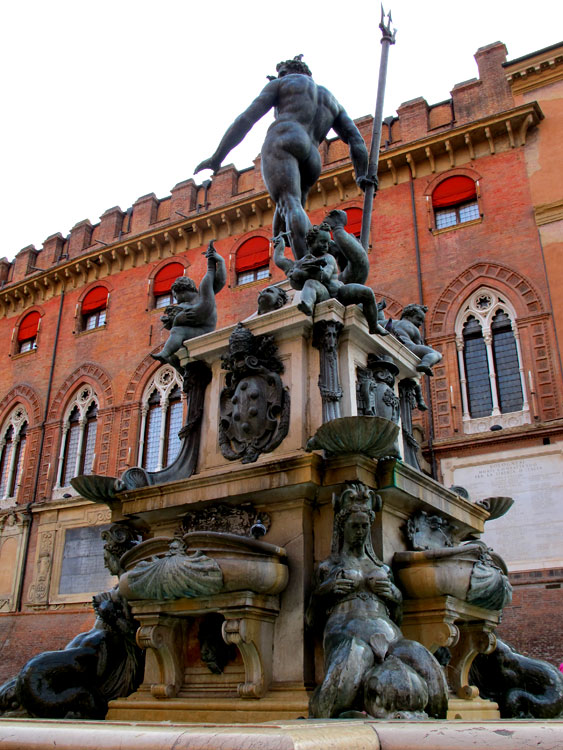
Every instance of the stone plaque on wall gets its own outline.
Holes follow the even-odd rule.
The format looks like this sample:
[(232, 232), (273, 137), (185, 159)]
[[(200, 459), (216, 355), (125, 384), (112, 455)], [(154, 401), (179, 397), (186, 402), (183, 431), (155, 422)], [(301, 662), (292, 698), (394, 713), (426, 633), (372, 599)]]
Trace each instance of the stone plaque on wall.
[(559, 451), (548, 453), (539, 451), (536, 455), (504, 456), (497, 454), (494, 461), (484, 462), (478, 465), (452, 466), (453, 483), (465, 487), (469, 492), (472, 501), (495, 495), (512, 496), (515, 502), (506, 515), (486, 523), (486, 531), (482, 538), (504, 558), (511, 572), (563, 566), (563, 455)]
[(65, 529), (65, 536), (61, 572), (59, 583), (59, 595), (79, 594), (92, 592), (96, 593), (108, 590), (115, 584), (115, 579), (104, 566), (103, 553), (103, 542), (101, 536), (101, 532), (109, 528), (109, 524), (101, 526), (70, 528)]

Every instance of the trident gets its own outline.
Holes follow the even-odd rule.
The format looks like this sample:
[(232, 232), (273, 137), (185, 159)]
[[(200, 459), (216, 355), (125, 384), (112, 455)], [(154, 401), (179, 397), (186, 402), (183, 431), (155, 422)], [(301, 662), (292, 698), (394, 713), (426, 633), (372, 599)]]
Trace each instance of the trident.
[(366, 252), (369, 247), (369, 243), (373, 205), (378, 166), (385, 90), (389, 47), (395, 43), (396, 29), (391, 30), (391, 11), (387, 15), (387, 25), (385, 21), (386, 13), (381, 5), (381, 20), (379, 27), (382, 33), (381, 43), (382, 47), (380, 63), (377, 95), (367, 175), (374, 178), (373, 182), (367, 185), (364, 196), (364, 205), (360, 241)]

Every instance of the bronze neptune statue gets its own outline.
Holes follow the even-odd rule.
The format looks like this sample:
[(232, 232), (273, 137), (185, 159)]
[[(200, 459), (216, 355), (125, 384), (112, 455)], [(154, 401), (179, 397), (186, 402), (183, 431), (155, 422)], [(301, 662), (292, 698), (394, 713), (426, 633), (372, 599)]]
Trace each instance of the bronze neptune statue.
[(294, 256), (298, 260), (307, 254), (306, 234), (311, 225), (304, 208), (308, 194), (320, 175), (321, 163), (318, 147), (331, 129), (349, 146), (358, 186), (364, 191), (368, 184), (376, 185), (376, 178), (368, 175), (368, 153), (363, 139), (354, 122), (330, 92), (313, 81), (311, 72), (300, 56), (281, 62), (276, 67), (278, 77), (271, 80), (253, 102), (228, 128), (214, 154), (196, 167), (195, 174), (207, 168), (217, 172), (229, 152), (241, 142), (254, 125), (273, 107), (275, 120), (269, 128), (261, 152), (261, 168), (265, 184), (276, 206), (273, 224), (274, 237), (286, 231), (291, 232), (291, 243)]

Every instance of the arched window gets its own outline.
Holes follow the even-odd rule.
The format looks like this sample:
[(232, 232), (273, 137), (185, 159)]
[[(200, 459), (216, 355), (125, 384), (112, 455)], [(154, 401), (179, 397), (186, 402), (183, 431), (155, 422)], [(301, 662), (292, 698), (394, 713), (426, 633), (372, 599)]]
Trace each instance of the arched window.
[[(481, 287), (463, 307), (456, 324), (456, 336), (464, 421), (479, 420), (479, 431), (494, 425), (513, 426), (530, 421), (518, 334), (514, 321), (515, 315), (508, 301), (491, 289)], [(478, 431), (468, 427), (465, 432)]]
[(21, 481), (25, 452), (28, 419), (25, 410), (22, 406), (17, 406), (10, 415), (2, 431), (0, 441), (0, 499), (15, 497)]
[(432, 204), (434, 211), (436, 229), (442, 229), (471, 221), (480, 217), (480, 213), (477, 198), (477, 189), (475, 181), (468, 176), (459, 175), (448, 178), (439, 183), (432, 194)]
[(358, 206), (344, 209), (347, 215), (346, 231), (359, 239), (361, 234), (363, 211)]
[(171, 286), (177, 278), (184, 275), (184, 267), (181, 263), (173, 262), (166, 265), (158, 271), (154, 278), (153, 285), (153, 293), (155, 302), (154, 306), (157, 308), (163, 308), (173, 303), (173, 298), (171, 290)]
[(235, 267), (237, 278), (237, 285), (246, 284), (255, 281), (269, 278), (270, 273), (269, 268), (269, 242), (265, 237), (259, 236), (248, 238), (240, 247), (236, 254)]
[(82, 302), (81, 308), (82, 320), (82, 330), (91, 330), (105, 325), (106, 321), (106, 313), (109, 296), (109, 293), (106, 287), (100, 286), (92, 289), (87, 293)]
[(97, 430), (97, 415), (98, 407), (97, 398), (90, 385), (84, 385), (67, 409), (67, 415), (64, 422), (57, 485), (61, 487), (66, 487), (70, 485), (70, 480), (79, 475), (92, 473), (95, 457), (95, 446)]
[(18, 352), (23, 352), (30, 351), (36, 348), (37, 344), (37, 338), (40, 322), (40, 313), (36, 311), (32, 311), (24, 317), (19, 326), (17, 336), (18, 348)]
[(181, 380), (177, 372), (171, 367), (166, 365), (157, 371), (145, 390), (143, 398), (138, 463), (148, 471), (157, 471), (171, 464), (178, 454), (180, 447), (180, 440), (178, 435), (183, 423), (184, 406), (182, 397)]

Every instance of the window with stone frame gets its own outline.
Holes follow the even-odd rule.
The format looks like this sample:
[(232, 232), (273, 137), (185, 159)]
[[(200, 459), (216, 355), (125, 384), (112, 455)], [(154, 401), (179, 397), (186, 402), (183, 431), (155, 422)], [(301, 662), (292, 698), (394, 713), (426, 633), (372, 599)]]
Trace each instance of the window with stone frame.
[(63, 430), (57, 477), (57, 487), (68, 487), (72, 478), (80, 475), (92, 473), (95, 460), (95, 452), (97, 429), (98, 400), (95, 393), (90, 385), (85, 385), (80, 388), (75, 397), (67, 409), (63, 425)]
[(81, 306), (81, 329), (84, 331), (93, 330), (105, 326), (107, 315), (107, 309), (109, 298), (109, 293), (107, 288), (103, 286), (99, 286), (90, 290), (83, 299)]
[(138, 464), (148, 471), (157, 471), (170, 465), (176, 458), (181, 446), (178, 434), (182, 426), (185, 409), (181, 378), (175, 369), (166, 364), (156, 372), (145, 389), (142, 401)]
[(185, 268), (181, 263), (175, 262), (171, 262), (161, 268), (156, 274), (153, 281), (153, 286), (154, 308), (164, 308), (170, 305), (174, 304), (174, 300), (171, 289), (172, 285), (176, 279), (184, 275)]
[(260, 280), (264, 280), (270, 278), (270, 248), (268, 239), (262, 236), (256, 236), (248, 239), (240, 246), (236, 254), (235, 262), (236, 280), (237, 285), (241, 285)]
[(451, 227), (475, 220), (480, 218), (480, 210), (477, 195), (477, 183), (469, 177), (462, 175), (456, 175), (445, 179), (439, 183), (432, 193), (432, 205), (434, 212), (435, 228), (439, 230)]
[(41, 318), (40, 313), (36, 311), (32, 311), (25, 316), (18, 327), (17, 338), (17, 352), (21, 353), (34, 350), (37, 346), (37, 339)]
[(16, 497), (20, 485), (25, 455), (25, 451), (28, 422), (27, 414), (23, 406), (18, 405), (13, 410), (3, 426), (0, 439), (0, 500)]
[[(530, 421), (518, 331), (513, 308), (507, 300), (492, 289), (480, 288), (463, 306), (456, 323), (456, 337), (464, 422), (480, 419), (479, 432), (494, 425), (509, 426), (525, 423)], [(513, 415), (510, 419), (504, 415)], [(465, 429), (469, 433), (475, 430)]]

